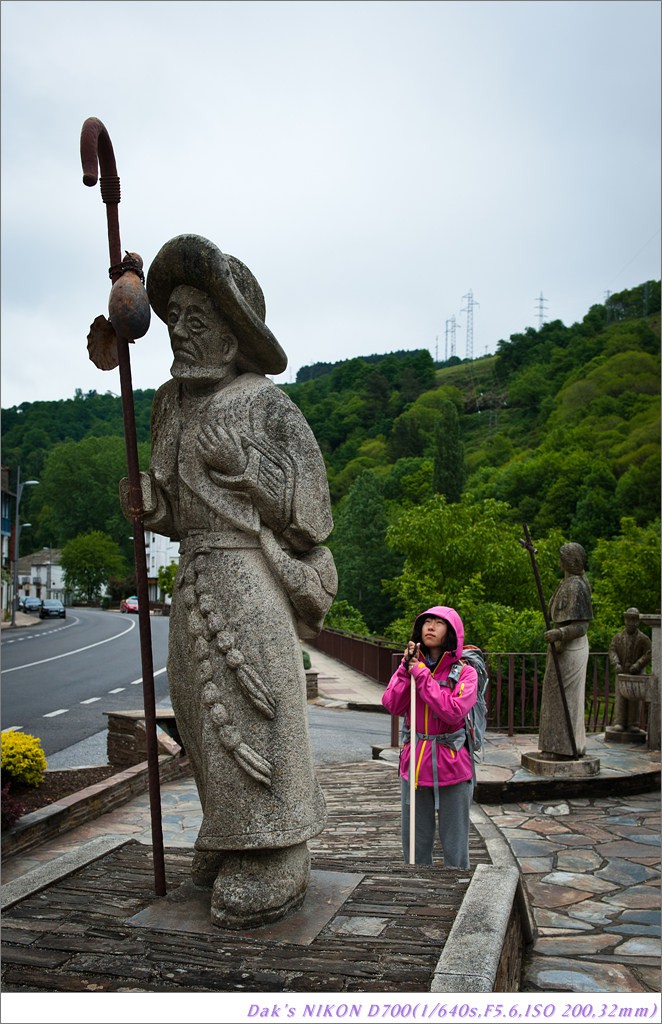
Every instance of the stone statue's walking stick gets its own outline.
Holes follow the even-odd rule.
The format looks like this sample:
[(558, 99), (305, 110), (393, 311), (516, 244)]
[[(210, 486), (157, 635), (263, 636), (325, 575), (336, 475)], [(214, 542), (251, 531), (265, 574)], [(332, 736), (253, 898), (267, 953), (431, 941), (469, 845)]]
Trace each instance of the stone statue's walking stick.
[[(574, 759), (578, 760), (578, 754), (563, 682), (558, 654), (554, 640), (550, 644), (552, 657), (555, 669), (568, 734)], [(544, 597), (540, 576), (535, 556), (537, 550), (533, 544), (527, 524), (523, 524), (525, 539), (520, 539), (520, 544), (529, 552), (541, 606), (547, 630), (551, 628), (552, 624), (550, 620), (547, 604)]]
[(120, 241), (118, 207), (120, 200), (120, 184), (111, 140), (103, 123), (98, 118), (88, 118), (82, 128), (80, 146), (84, 185), (93, 187), (99, 178), (102, 201), (106, 204), (110, 263), (109, 275), (113, 284), (109, 301), (110, 321), (102, 316), (96, 318), (88, 337), (89, 358), (101, 369), (112, 369), (119, 365), (133, 537), (138, 606), (151, 820), (155, 891), (158, 896), (165, 896), (166, 890), (156, 730), (155, 696), (143, 521), (144, 513), (139, 468), (131, 370), (128, 344), (146, 333), (150, 318), (149, 300), (142, 284), (142, 261), (136, 253), (127, 253), (123, 262)]

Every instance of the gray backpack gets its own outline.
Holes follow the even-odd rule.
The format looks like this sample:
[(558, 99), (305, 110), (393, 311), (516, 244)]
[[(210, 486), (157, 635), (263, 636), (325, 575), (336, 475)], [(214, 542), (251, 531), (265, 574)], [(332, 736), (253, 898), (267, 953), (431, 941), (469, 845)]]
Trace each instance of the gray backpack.
[(454, 664), (449, 674), (446, 685), (454, 686), (459, 679), (463, 664), (468, 664), (476, 671), (478, 678), (476, 702), (465, 717), (465, 728), (467, 735), (467, 742), (473, 761), (481, 760), (476, 755), (482, 751), (485, 733), (487, 728), (487, 707), (485, 697), (486, 688), (489, 680), (487, 668), (483, 652), (478, 648), (472, 645), (466, 645), (463, 649), (461, 660)]

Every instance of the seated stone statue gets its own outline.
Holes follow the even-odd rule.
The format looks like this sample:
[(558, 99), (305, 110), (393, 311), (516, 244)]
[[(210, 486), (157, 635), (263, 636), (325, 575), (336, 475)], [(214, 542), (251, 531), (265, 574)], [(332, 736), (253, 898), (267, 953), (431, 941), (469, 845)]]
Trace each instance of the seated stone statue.
[[(609, 650), (609, 660), (617, 676), (621, 674), (640, 675), (651, 662), (652, 650), (651, 640), (639, 629), (640, 614), (637, 608), (629, 607), (624, 614), (625, 628), (613, 637)], [(626, 731), (639, 732), (640, 701), (629, 700), (619, 692), (617, 687), (615, 701), (613, 731), (620, 732)]]
[(153, 310), (167, 325), (174, 358), (170, 379), (156, 392), (152, 413), (152, 455), (149, 473), (141, 474), (145, 526), (180, 542), (180, 559), (170, 617), (168, 676), (173, 709), (200, 795), (203, 819), (195, 845), (193, 882), (211, 890), (211, 919), (218, 927), (256, 927), (282, 916), (303, 902), (311, 869), (307, 841), (324, 829), (325, 803), (315, 775), (308, 728), (305, 675), (299, 638), (316, 636), (338, 587), (331, 551), (320, 545), (333, 527), (324, 460), (310, 428), (297, 407), (265, 374), (282, 372), (288, 360), (265, 322), (264, 295), (247, 266), (199, 236), (182, 234), (162, 247), (150, 267), (146, 287)]

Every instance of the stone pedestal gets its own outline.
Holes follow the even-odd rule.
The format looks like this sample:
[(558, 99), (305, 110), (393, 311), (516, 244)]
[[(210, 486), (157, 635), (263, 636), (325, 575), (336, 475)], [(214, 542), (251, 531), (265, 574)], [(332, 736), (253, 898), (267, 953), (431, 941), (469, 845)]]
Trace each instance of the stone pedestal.
[(315, 699), (318, 695), (318, 672), (312, 670), (308, 670), (305, 672), (306, 678), (306, 691), (307, 699)]
[[(128, 710), (130, 711), (104, 712), (108, 720), (107, 751), (108, 762), (115, 768), (120, 770), (147, 761), (147, 740), (144, 710)], [(184, 754), (183, 746), (177, 727), (173, 711), (156, 711), (156, 717), (158, 754)]]
[(605, 733), (605, 742), (609, 743), (626, 744), (644, 744), (647, 740), (647, 735), (646, 731), (638, 729), (637, 730), (631, 729), (618, 730), (613, 726), (607, 726)]
[[(647, 674), (635, 674), (619, 673), (616, 678), (616, 693), (629, 701), (639, 701), (651, 705), (657, 689), (657, 678)], [(637, 728), (619, 729), (613, 726), (608, 726), (605, 733), (605, 741), (612, 743), (625, 743), (644, 744), (647, 739), (647, 732)], [(649, 707), (648, 717), (650, 722), (651, 713)]]
[(600, 758), (584, 757), (575, 760), (562, 758), (553, 753), (538, 750), (522, 754), (521, 759), (522, 767), (537, 775), (573, 779), (591, 777), (600, 773)]

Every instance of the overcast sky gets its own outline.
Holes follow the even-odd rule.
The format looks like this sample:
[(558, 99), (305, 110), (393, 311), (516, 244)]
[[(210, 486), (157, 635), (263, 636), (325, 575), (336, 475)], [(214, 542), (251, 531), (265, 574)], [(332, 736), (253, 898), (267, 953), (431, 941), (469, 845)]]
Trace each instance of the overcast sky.
[[(87, 358), (86, 337), (93, 318), (106, 311), (109, 289), (106, 220), (99, 189), (82, 185), (78, 137), (87, 116), (101, 118), (113, 142), (123, 192), (119, 212), (123, 248), (140, 252), (147, 267), (162, 244), (178, 233), (197, 232), (248, 264), (265, 290), (268, 324), (289, 356), (289, 368), (276, 381), (292, 381), (301, 365), (424, 346), (441, 360), (450, 354), (449, 322), (456, 319), (456, 355), (465, 358), (468, 297), (473, 296), (473, 355), (494, 352), (499, 341), (545, 318), (572, 324), (608, 294), (660, 277), (660, 6), (657, 0), (595, 2), (381, 2), (16, 2), (2, 0), (2, 406), (72, 397), (75, 389), (120, 392), (119, 371), (101, 372)], [(169, 378), (170, 352), (166, 329), (155, 316), (149, 333), (131, 349), (134, 387), (155, 388)]]

